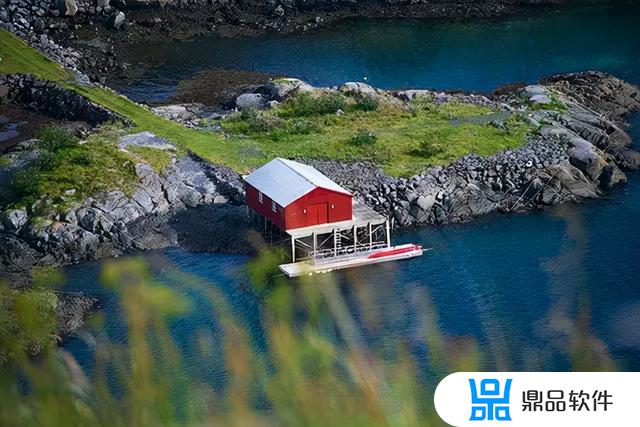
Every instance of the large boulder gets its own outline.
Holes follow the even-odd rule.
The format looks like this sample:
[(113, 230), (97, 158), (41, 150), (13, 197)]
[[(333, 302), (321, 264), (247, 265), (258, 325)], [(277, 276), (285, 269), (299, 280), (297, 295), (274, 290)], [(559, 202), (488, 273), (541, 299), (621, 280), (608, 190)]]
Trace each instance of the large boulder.
[(346, 82), (340, 87), (340, 91), (347, 93), (355, 94), (365, 96), (372, 98), (377, 98), (378, 95), (376, 89), (368, 84), (361, 82)]
[(267, 101), (266, 97), (262, 94), (258, 93), (246, 93), (238, 96), (235, 102), (237, 108), (242, 110), (247, 109), (261, 109), (265, 107)]
[(577, 168), (594, 181), (597, 179), (606, 163), (600, 156), (593, 144), (581, 138), (572, 138), (571, 141), (572, 146), (568, 151), (570, 163)]

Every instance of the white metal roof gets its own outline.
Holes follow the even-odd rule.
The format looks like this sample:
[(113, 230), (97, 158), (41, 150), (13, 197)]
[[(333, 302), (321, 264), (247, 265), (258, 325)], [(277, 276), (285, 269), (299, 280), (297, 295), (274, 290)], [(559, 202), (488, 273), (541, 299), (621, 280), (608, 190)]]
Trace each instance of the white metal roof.
[(244, 177), (245, 181), (281, 206), (287, 206), (294, 201), (318, 187), (350, 195), (351, 193), (334, 182), (314, 168), (310, 166), (294, 161), (281, 158), (275, 158), (275, 159), (257, 169), (250, 174)]

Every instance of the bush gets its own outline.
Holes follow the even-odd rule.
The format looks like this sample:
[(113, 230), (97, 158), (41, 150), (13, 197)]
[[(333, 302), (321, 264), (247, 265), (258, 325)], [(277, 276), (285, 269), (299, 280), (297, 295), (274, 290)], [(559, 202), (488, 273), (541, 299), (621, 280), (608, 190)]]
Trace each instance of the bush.
[(40, 192), (40, 187), (39, 174), (37, 168), (33, 167), (28, 167), (16, 173), (10, 185), (11, 191), (11, 198), (10, 202), (15, 201), (22, 201), (27, 206), (33, 204)]
[(366, 131), (360, 131), (349, 140), (350, 144), (358, 146), (368, 146), (372, 145), (377, 141), (377, 137), (374, 133)]
[(54, 125), (40, 127), (35, 135), (40, 141), (42, 148), (52, 152), (56, 152), (62, 149), (78, 146), (78, 139), (65, 129)]
[(68, 157), (69, 161), (77, 165), (88, 166), (92, 164), (93, 160), (93, 155), (91, 151), (87, 150), (70, 150), (65, 157)]
[(307, 120), (301, 119), (299, 120), (294, 120), (287, 124), (287, 129), (290, 134), (305, 135), (316, 132), (320, 131), (320, 126), (317, 124)]
[(255, 109), (250, 109), (246, 110), (243, 110), (240, 115), (240, 120), (246, 124), (246, 131), (250, 133), (262, 133), (271, 131), (273, 129), (274, 125), (273, 121), (268, 118), (265, 113), (259, 110)]
[(346, 110), (347, 106), (347, 102), (346, 98), (343, 94), (335, 92), (324, 93), (317, 95), (308, 92), (304, 92), (298, 94), (287, 101), (281, 111), (281, 115), (288, 117), (299, 117), (330, 114), (334, 114), (339, 110)]
[(357, 94), (355, 97), (355, 103), (353, 107), (354, 110), (367, 112), (372, 111), (377, 111), (379, 104), (379, 100), (373, 97), (361, 94)]

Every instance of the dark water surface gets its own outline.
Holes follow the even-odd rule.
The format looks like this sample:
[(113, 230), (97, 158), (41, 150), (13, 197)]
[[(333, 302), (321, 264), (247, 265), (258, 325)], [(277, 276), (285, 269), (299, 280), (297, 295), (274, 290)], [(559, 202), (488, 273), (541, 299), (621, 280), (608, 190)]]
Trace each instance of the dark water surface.
[(557, 73), (595, 69), (609, 72), (633, 82), (640, 83), (640, 2), (618, 1), (611, 5), (577, 1), (574, 6), (544, 9), (525, 18), (474, 22), (435, 22), (415, 20), (357, 20), (339, 23), (330, 28), (304, 34), (268, 35), (257, 38), (226, 39), (215, 36), (199, 37), (190, 42), (163, 42), (130, 47), (128, 55), (129, 63), (146, 67), (146, 72), (137, 78), (125, 81), (111, 81), (113, 86), (137, 101), (166, 99), (175, 89), (178, 81), (189, 77), (200, 70), (217, 67), (276, 73), (303, 79), (315, 85), (334, 85), (349, 81), (366, 81), (381, 88), (435, 88), (439, 89), (492, 90), (501, 85), (518, 81), (535, 82), (542, 77)]
[[(640, 175), (629, 174), (630, 182), (602, 200), (566, 205), (524, 215), (491, 216), (466, 224), (397, 234), (396, 242), (416, 242), (434, 249), (418, 259), (333, 274), (359, 320), (381, 312), (379, 328), (365, 336), (371, 347), (381, 346), (387, 338), (405, 337), (420, 361), (425, 361), (425, 345), (418, 337), (423, 327), (424, 301), (433, 301), (428, 313), (437, 313), (439, 330), (447, 337), (472, 337), (489, 359), (487, 367), (508, 370), (569, 369), (573, 366), (566, 353), (579, 336), (596, 346), (622, 370), (640, 370), (640, 226)], [(584, 7), (576, 12), (561, 10), (530, 19), (472, 24), (431, 24), (423, 22), (353, 22), (347, 32), (324, 31), (307, 35), (241, 40), (203, 39), (193, 44), (158, 47), (152, 56), (165, 62), (151, 68), (145, 78), (128, 88), (129, 96), (165, 96), (176, 80), (208, 66), (228, 66), (287, 73), (320, 85), (367, 77), (371, 83), (385, 87), (414, 86), (486, 89), (515, 80), (532, 80), (555, 72), (601, 69), (640, 83), (640, 26), (634, 9)], [(215, 340), (220, 330), (215, 310), (179, 274), (188, 273), (212, 283), (227, 299), (234, 313), (244, 320), (257, 341), (261, 341), (260, 300), (245, 286), (247, 257), (221, 254), (193, 254), (176, 249), (142, 254), (150, 262), (156, 277), (189, 297), (194, 309), (174, 323), (171, 330), (183, 352), (189, 370), (215, 383), (224, 383), (222, 350), (214, 357), (203, 358), (197, 349), (197, 330), (208, 329)], [(98, 286), (99, 262), (67, 268), (68, 290), (92, 290), (101, 297), (105, 322), (99, 329), (116, 342), (126, 342), (126, 331), (116, 295)], [(84, 367), (91, 368), (91, 347), (81, 335), (65, 343)], [(358, 304), (363, 286), (377, 296), (369, 305)], [(636, 143), (640, 142), (640, 116), (635, 116), (632, 131)], [(574, 320), (579, 317), (587, 320), (578, 326)]]
[[(425, 362), (425, 346), (421, 339), (426, 301), (431, 300), (430, 313), (437, 313), (440, 332), (448, 337), (473, 337), (487, 357), (489, 369), (514, 370), (565, 370), (573, 368), (566, 351), (582, 335), (594, 346), (602, 345), (602, 352), (620, 370), (640, 370), (640, 266), (640, 228), (636, 223), (640, 217), (640, 175), (629, 174), (630, 182), (602, 200), (566, 205), (522, 215), (497, 215), (479, 219), (469, 224), (449, 226), (438, 229), (429, 228), (397, 235), (396, 242), (416, 242), (434, 249), (418, 259), (334, 273), (358, 319), (375, 316), (383, 320), (373, 333), (367, 333), (366, 338), (372, 347), (381, 346), (390, 338), (406, 337), (419, 361)], [(159, 280), (187, 295), (193, 305), (192, 310), (173, 324), (173, 334), (184, 353), (188, 369), (214, 383), (224, 383), (223, 352), (214, 358), (201, 356), (197, 344), (198, 331), (206, 330), (215, 335), (219, 328), (216, 312), (191, 285), (192, 279), (176, 278), (186, 273), (207, 281), (225, 296), (235, 314), (246, 323), (255, 338), (261, 342), (260, 300), (245, 286), (248, 282), (244, 269), (249, 257), (223, 254), (194, 254), (175, 249), (143, 254)], [(115, 342), (126, 343), (126, 331), (117, 296), (98, 285), (99, 262), (69, 267), (67, 290), (90, 290), (100, 295), (105, 321), (101, 329)], [(65, 344), (88, 369), (92, 363), (91, 350), (81, 335)], [(374, 296), (372, 304), (360, 305), (356, 297), (364, 288)], [(636, 141), (640, 141), (640, 116), (635, 116), (633, 132)], [(575, 320), (586, 313), (589, 321), (579, 327)]]

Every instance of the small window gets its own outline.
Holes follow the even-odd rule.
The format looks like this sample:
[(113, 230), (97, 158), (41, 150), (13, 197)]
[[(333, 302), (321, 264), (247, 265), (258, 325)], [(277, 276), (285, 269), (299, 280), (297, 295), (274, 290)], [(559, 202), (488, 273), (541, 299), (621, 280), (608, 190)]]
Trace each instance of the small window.
[(277, 209), (275, 201), (273, 201), (271, 202), (272, 210), (273, 212), (277, 212)]
[(261, 203), (263, 203), (263, 194), (262, 192), (258, 192), (258, 201)]

